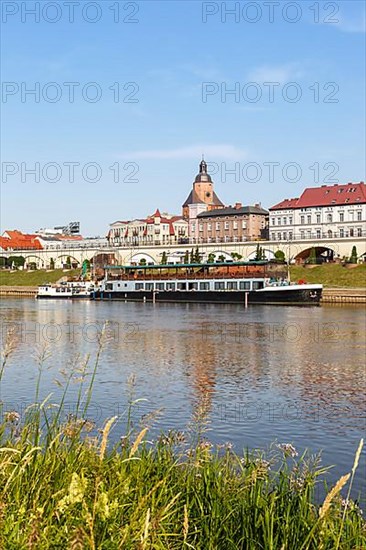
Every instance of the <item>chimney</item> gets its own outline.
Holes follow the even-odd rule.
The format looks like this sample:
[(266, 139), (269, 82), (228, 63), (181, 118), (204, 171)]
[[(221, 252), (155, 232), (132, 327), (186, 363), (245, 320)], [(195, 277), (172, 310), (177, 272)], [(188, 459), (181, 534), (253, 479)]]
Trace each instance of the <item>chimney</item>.
[(242, 203), (238, 202), (236, 202), (235, 205), (235, 209), (237, 210), (241, 208), (242, 208)]

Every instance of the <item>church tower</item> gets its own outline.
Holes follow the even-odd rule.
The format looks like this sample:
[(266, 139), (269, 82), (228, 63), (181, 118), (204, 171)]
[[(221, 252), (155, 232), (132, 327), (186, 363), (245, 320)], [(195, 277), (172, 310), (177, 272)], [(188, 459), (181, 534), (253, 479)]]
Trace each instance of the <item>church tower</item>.
[(183, 209), (183, 217), (188, 220), (189, 216), (189, 205), (194, 204), (207, 204), (207, 210), (211, 210), (224, 207), (224, 205), (217, 196), (213, 189), (214, 185), (210, 176), (207, 171), (207, 164), (203, 158), (199, 165), (199, 171), (193, 183), (193, 188), (182, 207)]

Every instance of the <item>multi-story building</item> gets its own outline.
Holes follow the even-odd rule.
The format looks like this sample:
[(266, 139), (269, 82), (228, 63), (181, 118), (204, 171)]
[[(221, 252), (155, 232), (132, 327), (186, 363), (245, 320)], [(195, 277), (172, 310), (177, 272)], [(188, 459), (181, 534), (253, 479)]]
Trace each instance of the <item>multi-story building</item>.
[(193, 241), (199, 243), (222, 242), (239, 242), (257, 240), (268, 239), (268, 211), (264, 210), (259, 204), (252, 206), (244, 206), (240, 203), (236, 203), (234, 207), (230, 206), (228, 207), (199, 213), (196, 218), (190, 220), (190, 235), (197, 235)]
[(199, 166), (199, 172), (193, 183), (193, 187), (182, 207), (183, 218), (187, 220), (189, 219), (189, 208), (193, 205), (202, 205), (207, 210), (212, 210), (224, 207), (224, 205), (217, 196), (214, 190), (214, 185), (210, 176), (207, 171), (207, 164), (203, 159)]
[(313, 239), (366, 237), (366, 186), (364, 182), (340, 185), (336, 184), (332, 186), (323, 185), (316, 188), (306, 188), (299, 198), (286, 199), (270, 208), (269, 236), (271, 240)]
[(108, 236), (109, 244), (113, 246), (131, 246), (148, 245), (153, 246), (178, 244), (188, 242), (188, 222), (181, 217), (167, 214), (163, 214), (157, 209), (155, 213), (145, 219), (137, 219), (130, 221), (118, 221), (111, 224)]

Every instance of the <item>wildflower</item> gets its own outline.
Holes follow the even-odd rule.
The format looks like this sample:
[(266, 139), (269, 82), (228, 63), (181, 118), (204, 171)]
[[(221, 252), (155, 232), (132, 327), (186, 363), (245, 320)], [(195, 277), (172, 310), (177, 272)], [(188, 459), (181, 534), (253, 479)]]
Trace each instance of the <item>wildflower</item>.
[(203, 452), (207, 452), (211, 450), (213, 446), (209, 441), (203, 441), (198, 445), (198, 449)]
[(294, 458), (294, 457), (298, 456), (298, 452), (297, 452), (295, 447), (291, 444), (287, 444), (283, 443), (285, 444), (278, 444), (277, 447), (281, 450), (282, 450), (285, 455), (290, 456)]
[(257, 458), (255, 461), (256, 465), (262, 469), (266, 470), (270, 470), (270, 462), (261, 458)]
[(14, 424), (18, 423), (20, 419), (20, 415), (18, 412), (14, 411), (8, 411), (10, 412), (5, 412), (4, 416), (5, 418), (5, 422), (11, 423)]
[(69, 487), (68, 494), (59, 501), (58, 508), (62, 514), (68, 506), (83, 502), (85, 492), (87, 487), (87, 481), (84, 477), (80, 477), (75, 471), (72, 475), (71, 481)]

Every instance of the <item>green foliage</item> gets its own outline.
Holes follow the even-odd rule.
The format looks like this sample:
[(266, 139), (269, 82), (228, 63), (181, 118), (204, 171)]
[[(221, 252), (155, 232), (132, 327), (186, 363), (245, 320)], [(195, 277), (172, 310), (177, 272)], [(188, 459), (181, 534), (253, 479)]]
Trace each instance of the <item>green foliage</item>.
[(166, 265), (168, 262), (167, 252), (166, 254), (165, 250), (162, 254), (161, 260), (160, 264), (162, 265)]
[(240, 254), (235, 252), (232, 252), (231, 255), (233, 259), (233, 260), (238, 261), (239, 261), (244, 257)]
[(147, 264), (146, 259), (144, 258), (142, 258), (139, 263), (139, 265), (144, 266), (148, 265)]
[[(40, 269), (36, 271), (14, 271), (16, 272), (4, 271), (0, 271), (0, 286), (32, 286), (34, 287), (48, 283), (54, 283), (64, 276), (65, 274), (62, 269), (56, 269), (52, 272)], [(69, 276), (76, 277), (80, 275), (80, 269), (76, 270), (71, 270), (68, 274)]]
[(350, 263), (357, 263), (358, 257), (357, 250), (356, 246), (353, 246), (350, 258)]
[[(265, 454), (259, 451), (235, 454), (227, 443), (221, 450), (205, 439), (208, 413), (204, 404), (187, 435), (173, 430), (163, 434), (153, 443), (149, 443), (149, 425), (133, 425), (130, 421), (135, 400), (132, 390), (130, 404), (126, 412), (127, 426), (123, 437), (116, 417), (107, 420), (100, 431), (87, 417), (102, 347), (102, 342), (93, 363), (74, 364), (65, 374), (61, 404), (68, 401), (68, 388), (72, 384), (76, 399), (74, 415), (66, 415), (65, 409), (39, 405), (43, 364), (41, 358), (35, 392), (35, 404), (20, 415), (17, 411), (3, 411), (0, 404), (0, 492), (1, 514), (0, 548), (52, 550), (56, 548), (85, 549), (151, 549), (244, 550), (248, 549), (351, 550), (366, 548), (366, 524), (356, 503), (349, 499), (353, 475), (343, 491), (348, 503), (345, 508), (339, 488), (329, 493), (321, 508), (315, 501), (318, 480), (328, 469), (320, 467), (319, 457), (309, 457), (306, 453), (299, 459), (292, 445), (277, 445)], [(8, 352), (0, 372), (0, 382), (11, 356)], [(112, 428), (117, 442), (114, 446), (108, 444)]]
[(266, 257), (264, 249), (258, 243), (256, 249), (255, 261), (261, 261), (266, 260)]
[(218, 260), (220, 263), (224, 263), (225, 261), (225, 257), (224, 255), (220, 255), (219, 257), (218, 255)]
[(184, 256), (184, 264), (188, 264), (189, 263), (190, 255), (189, 257), (189, 252), (187, 249)]
[(71, 260), (70, 256), (67, 256), (66, 260), (66, 264), (65, 264), (67, 269), (70, 269), (71, 267)]
[(50, 261), (49, 269), (50, 268), (52, 270), (56, 269), (55, 268), (55, 262), (53, 258), (51, 256)]
[(285, 261), (285, 253), (283, 251), (279, 250), (277, 250), (274, 255), (275, 259), (279, 260), (280, 261)]
[(195, 264), (201, 263), (202, 259), (202, 257), (200, 254), (199, 249), (197, 246), (195, 250), (192, 249), (190, 255), (190, 263), (197, 263)]
[(86, 273), (87, 272), (90, 271), (91, 265), (91, 263), (89, 259), (85, 259), (83, 262), (82, 267), (84, 273), (84, 269)]
[(307, 262), (310, 264), (315, 264), (317, 263), (317, 259), (315, 247), (312, 247), (310, 251), (310, 253)]
[(14, 268), (23, 267), (25, 263), (25, 258), (22, 256), (10, 256), (7, 261), (7, 265)]
[(214, 253), (210, 253), (208, 256), (207, 263), (214, 263), (215, 261), (215, 255)]

